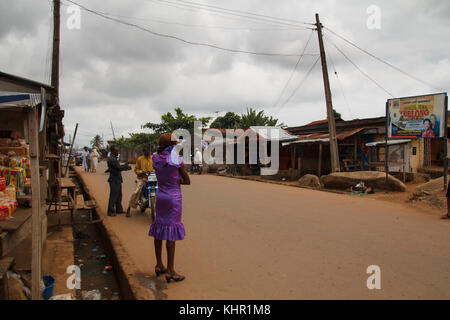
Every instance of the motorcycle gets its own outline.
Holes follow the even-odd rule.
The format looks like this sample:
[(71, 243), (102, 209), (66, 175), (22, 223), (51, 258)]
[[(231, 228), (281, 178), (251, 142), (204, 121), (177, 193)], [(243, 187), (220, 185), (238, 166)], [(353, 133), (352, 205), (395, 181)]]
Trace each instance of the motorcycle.
[(150, 208), (150, 213), (149, 217), (152, 223), (155, 219), (155, 213), (156, 213), (155, 209), (156, 197), (158, 190), (158, 185), (156, 176), (155, 172), (149, 171), (151, 172), (145, 172), (141, 174), (141, 178), (144, 182), (140, 196), (138, 201), (138, 205), (140, 209), (141, 213), (144, 213), (147, 208)]
[(199, 175), (202, 174), (202, 164), (197, 164), (193, 162), (191, 166), (191, 173), (195, 173), (195, 172), (199, 174)]

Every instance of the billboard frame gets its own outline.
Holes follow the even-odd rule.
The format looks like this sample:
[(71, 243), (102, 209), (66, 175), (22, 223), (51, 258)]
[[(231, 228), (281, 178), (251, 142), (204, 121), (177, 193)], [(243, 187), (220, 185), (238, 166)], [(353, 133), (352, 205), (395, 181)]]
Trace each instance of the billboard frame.
[[(387, 99), (385, 107), (386, 111), (386, 117), (385, 140), (385, 162), (386, 180), (386, 184), (388, 180), (389, 169), (387, 156), (388, 154), (388, 131), (391, 124), (390, 114), (389, 109), (389, 102), (392, 100), (396, 100), (412, 98), (418, 98), (427, 96), (444, 95), (444, 118), (442, 122), (444, 123), (444, 137), (436, 137), (439, 139), (444, 139), (444, 151), (445, 159), (443, 164), (444, 170), (443, 174), (444, 180), (444, 190), (448, 189), (447, 188), (447, 184), (448, 160), (447, 156), (448, 128), (448, 96), (447, 92), (440, 92), (438, 93), (426, 94), (414, 96), (410, 96), (402, 97)], [(407, 138), (412, 139), (436, 139), (437, 138), (410, 137)], [(398, 139), (403, 139), (400, 137), (390, 137), (389, 139), (393, 140)]]

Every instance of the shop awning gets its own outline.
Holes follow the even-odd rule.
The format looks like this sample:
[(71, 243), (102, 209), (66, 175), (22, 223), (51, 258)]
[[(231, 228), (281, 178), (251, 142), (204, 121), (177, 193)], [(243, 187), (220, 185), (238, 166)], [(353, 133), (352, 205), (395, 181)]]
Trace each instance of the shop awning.
[[(328, 143), (330, 139), (329, 138), (329, 134), (327, 133), (311, 133), (313, 134), (309, 134), (301, 135), (297, 136), (297, 140), (289, 142), (282, 143), (282, 146), (291, 145), (289, 144), (306, 143)], [(336, 134), (336, 138), (339, 140), (343, 140), (365, 129), (366, 128), (358, 128), (353, 130), (343, 131)]]
[(26, 93), (28, 94), (12, 94), (0, 95), (0, 108), (23, 107), (33, 107), (41, 103), (41, 95), (39, 94), (32, 94)]
[(41, 88), (44, 88), (46, 92), (46, 99), (50, 100), (52, 95), (56, 94), (56, 90), (52, 86), (32, 80), (10, 74), (0, 71), (0, 92), (9, 92), (17, 94), (26, 93), (37, 94), (41, 94)]
[[(410, 142), (411, 142), (411, 139), (400, 139), (396, 140), (388, 140), (387, 143), (388, 145), (403, 144)], [(379, 146), (381, 147), (385, 146), (386, 142), (386, 140), (382, 141), (381, 141), (366, 143), (367, 148), (368, 147), (375, 147)]]

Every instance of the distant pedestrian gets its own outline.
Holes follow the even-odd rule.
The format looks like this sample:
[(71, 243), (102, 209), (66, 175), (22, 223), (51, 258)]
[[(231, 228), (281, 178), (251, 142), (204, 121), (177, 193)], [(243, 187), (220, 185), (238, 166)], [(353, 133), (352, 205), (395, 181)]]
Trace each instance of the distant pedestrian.
[[(168, 132), (159, 137), (158, 151), (153, 156), (153, 166), (155, 170), (158, 182), (158, 192), (156, 200), (156, 218), (150, 227), (149, 235), (154, 237), (154, 242), (156, 261), (155, 272), (157, 276), (165, 273), (166, 282), (175, 281), (183, 281), (185, 277), (175, 272), (174, 265), (175, 245), (175, 241), (183, 240), (185, 236), (185, 230), (182, 221), (182, 196), (180, 184), (190, 185), (190, 179), (184, 167), (183, 158), (173, 150), (177, 142), (171, 139), (172, 135)], [(167, 259), (167, 269), (165, 269), (162, 260), (162, 241), (166, 239)]]
[(91, 160), (92, 148), (88, 148), (88, 153), (86, 159), (88, 170), (88, 172), (91, 172)]
[(89, 170), (88, 163), (88, 153), (89, 155), (88, 147), (84, 147), (84, 150), (81, 155), (82, 159), (82, 166), (85, 171), (87, 171)]
[(100, 156), (98, 152), (96, 147), (93, 147), (92, 151), (90, 155), (90, 159), (91, 167), (90, 165), (91, 171), (92, 172), (96, 172), (97, 167), (98, 163), (99, 156)]
[(121, 173), (122, 171), (131, 170), (131, 167), (126, 162), (124, 165), (120, 165), (118, 158), (118, 151), (119, 151), (117, 147), (111, 147), (111, 156), (109, 157), (107, 162), (108, 166), (108, 171), (110, 175), (108, 180), (110, 187), (110, 193), (107, 212), (108, 216), (114, 216), (119, 213), (124, 213), (122, 205), (122, 183), (123, 181)]

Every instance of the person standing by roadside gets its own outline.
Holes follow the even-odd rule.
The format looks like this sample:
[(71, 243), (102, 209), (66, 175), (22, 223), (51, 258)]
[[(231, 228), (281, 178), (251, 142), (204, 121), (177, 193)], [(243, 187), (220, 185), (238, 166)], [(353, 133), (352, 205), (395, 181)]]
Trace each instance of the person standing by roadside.
[(93, 149), (90, 155), (91, 168), (91, 172), (96, 172), (97, 166), (98, 164), (99, 154), (97, 150), (97, 147), (93, 147)]
[(137, 176), (137, 186), (130, 199), (126, 214), (126, 217), (131, 217), (131, 208), (136, 208), (139, 197), (142, 191), (142, 188), (145, 183), (141, 178), (141, 175), (146, 172), (154, 171), (152, 158), (151, 154), (151, 150), (149, 146), (144, 146), (143, 151), (143, 155), (139, 157), (136, 161), (135, 169), (134, 170)]
[(88, 147), (84, 147), (84, 150), (81, 155), (82, 159), (82, 166), (85, 171), (88, 171), (89, 167), (88, 166), (87, 159), (89, 151), (88, 153)]
[(118, 213), (124, 213), (122, 205), (122, 183), (123, 181), (121, 173), (122, 171), (131, 170), (131, 167), (126, 162), (124, 165), (120, 165), (118, 158), (119, 150), (115, 146), (111, 148), (111, 156), (109, 157), (107, 162), (108, 166), (108, 171), (110, 174), (108, 181), (110, 186), (110, 193), (107, 212), (108, 216), (114, 216)]
[[(172, 140), (172, 133), (165, 133), (160, 136), (158, 146), (158, 151), (153, 156), (153, 166), (155, 170), (158, 182), (158, 192), (156, 200), (156, 220), (150, 225), (149, 236), (154, 237), (154, 244), (156, 260), (155, 272), (157, 276), (164, 273), (167, 282), (174, 281), (183, 281), (185, 277), (175, 272), (174, 266), (175, 246), (175, 242), (184, 239), (185, 235), (185, 229), (182, 220), (182, 196), (180, 184), (190, 185), (190, 178), (184, 167), (183, 159), (173, 150), (177, 142)], [(166, 239), (167, 259), (167, 269), (165, 269), (162, 260), (162, 241)]]

